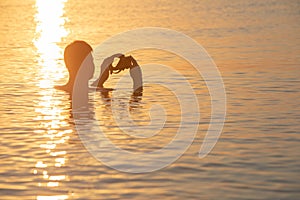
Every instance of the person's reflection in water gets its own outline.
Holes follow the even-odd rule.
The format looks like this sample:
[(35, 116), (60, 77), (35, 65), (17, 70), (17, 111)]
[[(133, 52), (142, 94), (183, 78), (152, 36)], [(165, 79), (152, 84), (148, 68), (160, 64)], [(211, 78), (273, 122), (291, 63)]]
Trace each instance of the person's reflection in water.
[(131, 98), (129, 102), (129, 111), (132, 111), (140, 108), (141, 107), (140, 102), (142, 99), (142, 92), (134, 92), (131, 96)]
[(100, 92), (102, 100), (106, 106), (110, 106), (111, 105), (111, 101), (112, 101), (110, 93), (107, 91), (102, 91)]

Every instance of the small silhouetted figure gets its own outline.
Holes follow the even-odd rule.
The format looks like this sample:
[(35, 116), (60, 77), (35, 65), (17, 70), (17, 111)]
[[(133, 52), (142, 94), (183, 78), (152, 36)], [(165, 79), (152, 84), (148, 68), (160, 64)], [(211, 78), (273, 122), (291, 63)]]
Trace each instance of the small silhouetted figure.
[[(55, 86), (56, 89), (60, 89), (66, 91), (70, 93), (73, 93), (73, 91), (76, 78), (81, 79), (76, 81), (77, 82), (79, 83), (77, 89), (81, 89), (85, 88), (88, 89), (88, 81), (93, 77), (94, 69), (94, 65), (92, 53), (92, 48), (90, 45), (83, 41), (74, 41), (65, 48), (64, 55), (64, 61), (69, 73), (69, 78), (68, 82), (64, 85), (60, 86)], [(77, 76), (79, 72), (80, 69), (80, 76)]]
[[(133, 81), (133, 95), (137, 95), (138, 96), (142, 95), (143, 87), (142, 72), (140, 67), (135, 59), (131, 56), (127, 56), (127, 57), (122, 54), (115, 54), (110, 57), (106, 58), (103, 62), (101, 66), (101, 73), (99, 77), (92, 85), (98, 87), (98, 89), (103, 90), (101, 91), (109, 90), (111, 90), (103, 87), (104, 82), (109, 78), (109, 75), (114, 73), (116, 74), (123, 70), (128, 69), (130, 70), (130, 75)], [(120, 60), (116, 66), (114, 68), (112, 65), (113, 61), (117, 56)]]

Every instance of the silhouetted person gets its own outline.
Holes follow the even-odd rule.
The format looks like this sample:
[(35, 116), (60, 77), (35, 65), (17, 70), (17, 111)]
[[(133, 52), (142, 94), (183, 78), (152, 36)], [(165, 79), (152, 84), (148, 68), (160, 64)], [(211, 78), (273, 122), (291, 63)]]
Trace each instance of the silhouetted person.
[(81, 80), (80, 85), (82, 85), (78, 88), (88, 88), (88, 82), (93, 76), (94, 70), (94, 66), (93, 57), (91, 53), (92, 52), (92, 48), (90, 45), (83, 41), (74, 41), (65, 48), (64, 55), (64, 61), (69, 73), (69, 78), (68, 82), (64, 85), (60, 86), (55, 86), (56, 89), (59, 89), (72, 93), (76, 78), (78, 74), (79, 68), (81, 73), (80, 78)]
[(55, 86), (56, 89), (60, 89), (70, 93), (70, 97), (72, 101), (71, 107), (77, 109), (83, 107), (88, 107), (88, 92), (89, 88), (88, 84), (89, 80), (93, 77), (94, 71), (94, 65), (92, 53), (92, 47), (84, 41), (74, 41), (65, 48), (64, 55), (64, 61), (69, 73), (69, 78), (68, 82), (64, 85), (60, 86)]
[[(136, 60), (131, 56), (126, 57), (122, 54), (116, 54), (104, 60), (101, 66), (101, 73), (98, 79), (91, 85), (96, 86), (101, 90), (104, 91), (108, 89), (103, 87), (104, 82), (108, 79), (109, 75), (114, 73), (118, 73), (123, 70), (128, 69), (130, 70), (130, 75), (133, 81), (133, 95), (137, 95), (138, 96), (142, 95), (143, 88), (142, 73), (141, 69)], [(114, 60), (117, 56), (120, 60), (116, 66), (117, 67), (113, 67), (112, 64)]]

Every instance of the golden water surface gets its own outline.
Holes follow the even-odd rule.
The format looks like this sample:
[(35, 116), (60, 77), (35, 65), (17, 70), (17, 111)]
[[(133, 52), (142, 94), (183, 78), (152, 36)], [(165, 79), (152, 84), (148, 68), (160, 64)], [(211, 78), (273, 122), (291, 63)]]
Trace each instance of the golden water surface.
[[(177, 1), (165, 0), (161, 1), (73, 0), (1, 0), (0, 5), (1, 30), (0, 65), (0, 132), (1, 136), (0, 155), (0, 199), (215, 199), (296, 199), (300, 197), (299, 167), (300, 117), (300, 109), (298, 101), (300, 96), (299, 72), (300, 58), (300, 3), (296, 0), (287, 1), (257, 0), (228, 1), (206, 0)], [(94, 47), (115, 34), (139, 27), (161, 27), (173, 29), (185, 33), (204, 47), (215, 61), (223, 78), (227, 94), (227, 118), (221, 137), (212, 152), (205, 158), (199, 159), (197, 155), (209, 124), (210, 114), (210, 97), (204, 81), (193, 69), (187, 61), (171, 53), (157, 50), (143, 50), (132, 52), (141, 65), (149, 63), (158, 63), (170, 66), (183, 74), (193, 87), (198, 98), (201, 114), (198, 132), (193, 143), (180, 159), (163, 169), (151, 173), (137, 174), (128, 174), (109, 168), (97, 160), (85, 149), (75, 128), (68, 94), (54, 89), (53, 85), (64, 84), (68, 77), (63, 61), (63, 50), (66, 45), (76, 39), (85, 40)], [(92, 112), (99, 126), (106, 130), (112, 140), (121, 147), (128, 150), (146, 152), (161, 148), (171, 140), (179, 126), (181, 110), (175, 94), (159, 84), (145, 85), (145, 91), (142, 99), (131, 99), (131, 85), (126, 85), (120, 90), (106, 96), (96, 92), (90, 94)], [(112, 102), (120, 102), (115, 111), (121, 113), (123, 109), (130, 109), (131, 117), (140, 125), (147, 125), (150, 119), (149, 110), (152, 104), (161, 104), (167, 114), (167, 120), (163, 131), (151, 139), (134, 140), (118, 129), (112, 110)], [(159, 74), (162, 80), (181, 88), (180, 78), (172, 77), (156, 68), (144, 67), (142, 72), (149, 77)], [(109, 80), (106, 86), (113, 86), (121, 76), (129, 72), (123, 72)], [(99, 62), (95, 72), (99, 74)]]

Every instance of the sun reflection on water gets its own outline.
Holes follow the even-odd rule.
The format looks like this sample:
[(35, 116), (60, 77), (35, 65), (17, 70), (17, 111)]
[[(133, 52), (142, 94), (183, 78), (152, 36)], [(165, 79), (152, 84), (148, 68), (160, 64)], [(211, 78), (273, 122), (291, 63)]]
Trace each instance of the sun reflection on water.
[[(48, 154), (44, 160), (37, 160), (32, 173), (44, 179), (36, 184), (40, 187), (56, 188), (60, 186), (61, 182), (67, 180), (67, 174), (60, 174), (58, 168), (63, 167), (67, 160), (67, 151), (61, 149), (62, 144), (66, 143), (69, 138), (68, 134), (72, 133), (72, 129), (68, 126), (68, 115), (62, 107), (62, 98), (55, 96), (56, 92), (53, 88), (54, 84), (65, 76), (63, 62), (62, 58), (63, 54), (63, 49), (60, 44), (64, 38), (68, 35), (68, 31), (64, 27), (66, 19), (64, 16), (64, 7), (66, 0), (44, 1), (46, 0), (36, 0), (36, 6), (37, 12), (35, 16), (36, 26), (36, 38), (33, 42), (37, 50), (37, 61), (39, 66), (38, 81), (37, 85), (40, 89), (39, 93), (40, 97), (35, 110), (36, 114), (35, 120), (40, 122), (38, 127), (36, 127), (35, 133), (43, 136), (45, 142), (39, 146), (44, 152)], [(37, 199), (68, 199), (68, 195), (63, 195), (59, 194), (50, 196), (42, 195), (37, 196)]]
[(36, 25), (36, 34), (37, 38), (33, 41), (39, 55), (38, 63), (42, 66), (41, 70), (41, 74), (43, 74), (43, 78), (39, 82), (40, 88), (48, 88), (53, 86), (53, 82), (64, 77), (63, 68), (61, 67), (63, 63), (62, 58), (63, 50), (58, 44), (68, 35), (68, 31), (64, 27), (66, 19), (63, 15), (64, 15), (64, 5), (66, 0), (47, 1), (43, 0), (36, 0), (36, 6), (37, 12), (35, 17)]

